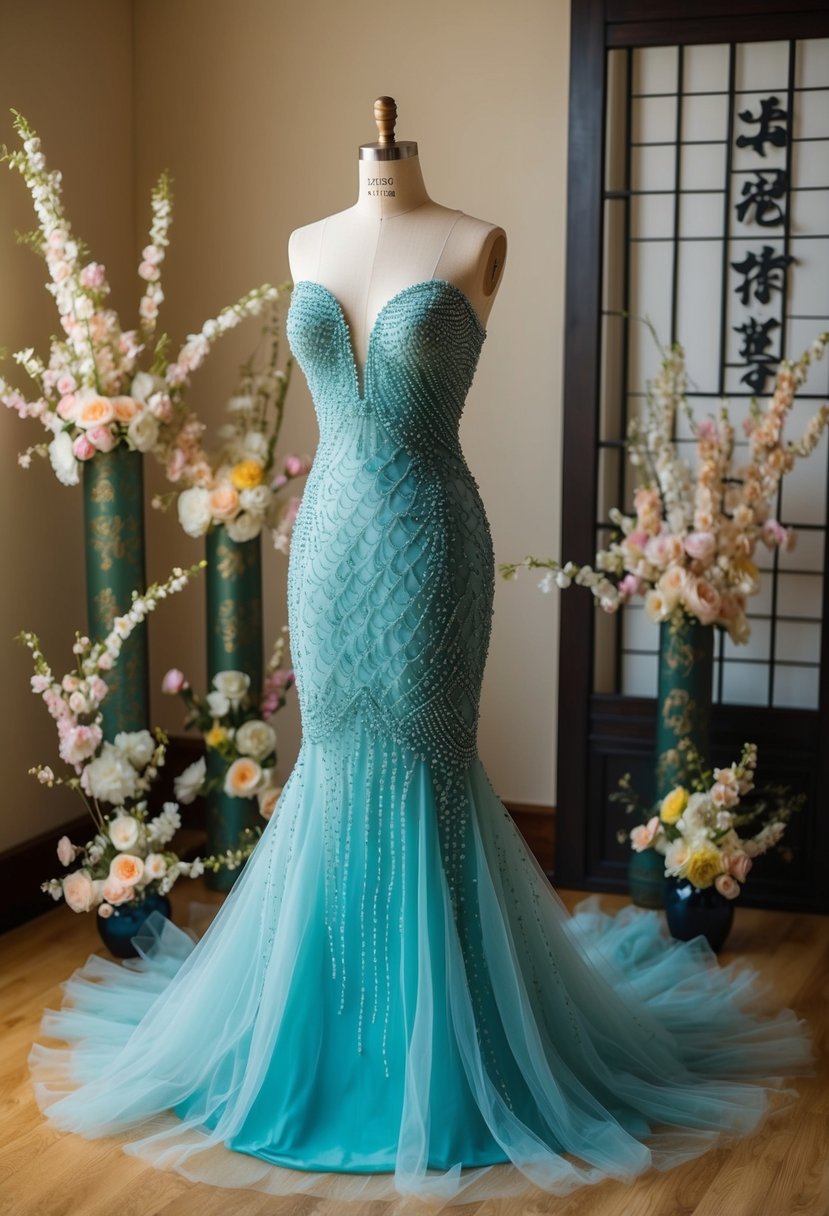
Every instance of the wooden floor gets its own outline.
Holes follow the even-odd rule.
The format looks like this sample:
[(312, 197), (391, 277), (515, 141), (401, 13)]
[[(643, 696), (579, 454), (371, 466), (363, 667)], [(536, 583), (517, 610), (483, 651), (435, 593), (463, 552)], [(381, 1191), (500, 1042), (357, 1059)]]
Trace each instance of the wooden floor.
[[(821, 1060), (819, 1077), (796, 1081), (802, 1097), (793, 1107), (773, 1118), (754, 1136), (664, 1174), (652, 1172), (630, 1185), (611, 1181), (581, 1189), (568, 1196), (504, 1200), (435, 1208), (408, 1200), (344, 1205), (311, 1197), (279, 1199), (256, 1192), (213, 1189), (155, 1169), (122, 1152), (118, 1138), (92, 1141), (52, 1130), (41, 1115), (30, 1089), (26, 1058), (44, 1006), (59, 1007), (59, 983), (93, 951), (103, 952), (93, 917), (73, 914), (62, 907), (0, 937), (0, 1023), (4, 1033), (0, 1064), (0, 1212), (5, 1216), (306, 1216), (385, 1216), (443, 1211), (447, 1216), (668, 1216), (829, 1216), (829, 1063), (826, 1052), (829, 982), (829, 918), (737, 908), (733, 931), (721, 960), (742, 956), (773, 980), (779, 1004), (791, 1006), (812, 1025)], [(198, 881), (180, 884), (175, 892), (174, 917), (179, 924), (189, 923), (189, 904), (220, 901)], [(614, 910), (626, 902), (620, 897), (602, 896), (603, 907)], [(559, 891), (570, 908), (583, 894)]]

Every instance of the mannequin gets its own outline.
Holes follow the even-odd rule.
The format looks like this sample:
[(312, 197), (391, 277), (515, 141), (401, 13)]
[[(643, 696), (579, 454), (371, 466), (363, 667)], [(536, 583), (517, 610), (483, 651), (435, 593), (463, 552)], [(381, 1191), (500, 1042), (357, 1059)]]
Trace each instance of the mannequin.
[(446, 279), (464, 292), (484, 327), (501, 278), (506, 254), (506, 234), (502, 228), (432, 201), (425, 189), (416, 142), (395, 140), (396, 105), (391, 97), (380, 97), (373, 106), (380, 140), (359, 147), (359, 192), (354, 206), (295, 230), (289, 238), (289, 260), (293, 281), (312, 280), (327, 288), (340, 304), (351, 338), (354, 355), (362, 371), (365, 365), (369, 336), (384, 305), (403, 288), (430, 278)]

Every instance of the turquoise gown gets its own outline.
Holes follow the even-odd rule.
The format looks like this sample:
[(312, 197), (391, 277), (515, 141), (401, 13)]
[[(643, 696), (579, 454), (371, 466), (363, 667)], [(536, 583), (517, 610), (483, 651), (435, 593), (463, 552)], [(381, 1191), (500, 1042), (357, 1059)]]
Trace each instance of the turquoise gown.
[(37, 1101), (55, 1127), (89, 1137), (118, 1134), (126, 1152), (207, 1183), (287, 1194), (307, 1191), (347, 1202), (408, 1195), (451, 1204), (539, 1189), (559, 1195), (606, 1178), (631, 1179), (650, 1168), (668, 1169), (724, 1141), (753, 1131), (769, 1113), (797, 1098), (783, 1079), (813, 1070), (809, 1029), (790, 1009), (774, 1010), (755, 970), (735, 962), (722, 967), (702, 937), (684, 944), (669, 938), (658, 913), (631, 907), (611, 918), (591, 896), (571, 916), (553, 889), (490, 784), (475, 747), (479, 697), (491, 622), (494, 579), (490, 533), (477, 486), (459, 447), (458, 424), (486, 334), (467, 296), (447, 280), (434, 278), (409, 285), (386, 302), (372, 330), (361, 381), (344, 312), (328, 288), (306, 279), (295, 284), (288, 320), (288, 341), (307, 378), (319, 420), (319, 444), (295, 527), (289, 562), (289, 625), (303, 729), (300, 752), (256, 849), (200, 941), (154, 912), (137, 939), (139, 957), (119, 964), (94, 953), (65, 983), (61, 1009), (44, 1011), (41, 1033), (66, 1045), (34, 1043), (29, 1059)]

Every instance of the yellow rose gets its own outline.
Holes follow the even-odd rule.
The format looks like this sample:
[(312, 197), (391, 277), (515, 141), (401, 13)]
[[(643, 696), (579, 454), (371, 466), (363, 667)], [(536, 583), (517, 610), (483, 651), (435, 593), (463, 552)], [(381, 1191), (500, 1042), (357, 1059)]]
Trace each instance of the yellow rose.
[(689, 794), (685, 787), (675, 787), (663, 800), (660, 809), (660, 817), (663, 822), (673, 825), (678, 820), (687, 806)]
[(213, 748), (217, 748), (228, 739), (227, 729), (217, 724), (212, 727), (205, 736), (205, 741), (207, 746)]
[(264, 482), (264, 467), (258, 460), (248, 459), (237, 463), (230, 472), (231, 481), (235, 488), (240, 491), (254, 488)]
[(709, 887), (722, 871), (722, 860), (719, 851), (712, 847), (704, 846), (693, 853), (690, 857), (684, 874), (694, 886), (700, 888)]

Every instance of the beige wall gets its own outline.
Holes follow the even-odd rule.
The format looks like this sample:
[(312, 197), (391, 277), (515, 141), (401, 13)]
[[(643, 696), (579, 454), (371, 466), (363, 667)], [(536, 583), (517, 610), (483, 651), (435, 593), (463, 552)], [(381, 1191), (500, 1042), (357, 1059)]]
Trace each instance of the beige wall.
[[(385, 92), (398, 100), (398, 137), (417, 139), (427, 189), (436, 200), (505, 226), (509, 242), (507, 265), (463, 422), (462, 441), (489, 513), (498, 561), (557, 548), (568, 40), (567, 0), (470, 0), (340, 4), (325, 0), (296, 4), (244, 0), (231, 6), (218, 0), (145, 0), (137, 6), (137, 182), (142, 199), (159, 167), (168, 166), (176, 179), (177, 229), (167, 277), (168, 321), (179, 334), (254, 282), (288, 277), (287, 242), (291, 229), (351, 205), (356, 196), (358, 144), (374, 139), (372, 100)], [(499, 579), (480, 730), (480, 751), (497, 790), (504, 798), (550, 805), (554, 799), (557, 605), (527, 577), (509, 585)], [(158, 665), (178, 660), (202, 679), (202, 618), (193, 598), (172, 606), (164, 619), (176, 628), (154, 643)], [(200, 381), (200, 408), (215, 418), (233, 382), (234, 364), (253, 336), (251, 329), (216, 357)], [(299, 374), (291, 390), (284, 436), (289, 447), (312, 450), (317, 431), (304, 382)], [(156, 520), (151, 533), (153, 570), (201, 552), (198, 545)], [(268, 552), (266, 613), (270, 636), (285, 621), (284, 558)], [(299, 728), (294, 709), (281, 720), (282, 758), (287, 764), (295, 754)]]
[[(130, 306), (133, 292), (133, 142), (132, 7), (129, 0), (85, 0), (82, 6), (50, 0), (29, 0), (3, 6), (0, 42), (0, 143), (20, 146), (9, 112), (11, 106), (25, 115), (42, 136), (46, 156), (62, 171), (65, 202), (76, 233), (85, 239), (110, 272), (116, 308)], [(80, 493), (57, 483), (47, 463), (37, 461), (27, 473), (18, 467), (15, 454), (43, 436), (36, 424), (0, 407), (0, 643), (2, 796), (0, 800), (0, 851), (77, 816), (81, 804), (65, 791), (43, 789), (26, 772), (33, 763), (55, 763), (57, 735), (42, 703), (29, 692), (29, 653), (11, 638), (24, 627), (39, 633), (55, 668), (62, 672), (71, 666), (74, 630), (85, 625)], [(0, 164), (0, 345), (11, 352), (32, 344), (43, 356), (58, 321), (53, 299), (45, 290), (46, 266), (28, 250), (15, 244), (14, 231), (29, 231), (36, 225), (29, 196), (21, 177)], [(13, 364), (5, 369), (9, 380), (20, 372)]]
[[(558, 552), (568, 0), (519, 0), (510, 6), (490, 0), (421, 0), (420, 4), (317, 1), (287, 5), (265, 0), (136, 0), (131, 36), (127, 5), (83, 3), (90, 13), (105, 10), (118, 82), (114, 103), (91, 119), (89, 107), (69, 89), (36, 110), (48, 73), (40, 63), (30, 109), (59, 155), (85, 232), (131, 290), (126, 220), (133, 211), (132, 246), (143, 244), (150, 186), (162, 167), (174, 176), (175, 220), (165, 278), (164, 326), (177, 340), (255, 283), (288, 278), (287, 241), (291, 229), (352, 204), (356, 192), (358, 144), (373, 140), (372, 101), (384, 92), (397, 98), (400, 137), (417, 139), (427, 188), (434, 199), (504, 226), (509, 240), (507, 265), (462, 426), (463, 446), (489, 512), (498, 562), (533, 552)], [(557, 602), (536, 590), (536, 580), (526, 575), (513, 584), (497, 580), (493, 637), (486, 674), (480, 731), (480, 752), (496, 789), (504, 799), (549, 805), (554, 801)], [(13, 629), (4, 603), (0, 634), (37, 621), (34, 604), (51, 594), (50, 562), (64, 561), (62, 604), (43, 605), (43, 635), (71, 629), (81, 613), (79, 496), (53, 487), (43, 468), (27, 502), (45, 504), (33, 553), (47, 554), (46, 563), (21, 560), (35, 533), (28, 531), (8, 557), (29, 600), (15, 600)], [(187, 671), (194, 685), (203, 685), (203, 588), (191, 588), (152, 619), (153, 719), (172, 731), (180, 728), (179, 705), (156, 692), (162, 672), (174, 663)], [(199, 375), (194, 402), (214, 424), (256, 333), (253, 325), (230, 336)], [(201, 556), (202, 545), (185, 537), (171, 517), (150, 513), (148, 565), (151, 578)], [(313, 452), (317, 431), (305, 383), (298, 372), (288, 402), (284, 447)], [(285, 558), (265, 547), (267, 641), (285, 621)], [(280, 722), (281, 768), (287, 774), (298, 748), (299, 726), (295, 703)], [(40, 807), (23, 832), (18, 815), (0, 807), (0, 829), (11, 842), (49, 826)], [(23, 742), (32, 754), (36, 714), (30, 714), (4, 767), (18, 769)], [(20, 344), (34, 329), (48, 332), (41, 302), (14, 330)], [(25, 666), (16, 655), (7, 703), (19, 710)], [(10, 246), (10, 219), (4, 209), (0, 237), (4, 265), (24, 256)], [(12, 345), (10, 293), (4, 288), (1, 340)], [(24, 483), (9, 450), (3, 493)], [(14, 446), (24, 426), (9, 417), (2, 432), (6, 449)], [(33, 54), (35, 32), (17, 28), (11, 42)], [(134, 89), (130, 122), (129, 37), (133, 37)], [(149, 492), (163, 488), (156, 469), (149, 471)], [(11, 666), (9, 647), (0, 643), (3, 666)], [(39, 733), (37, 758), (51, 746)], [(1, 179), (3, 207), (12, 184)], [(2, 89), (16, 105), (7, 74)], [(83, 187), (91, 173), (100, 192)], [(59, 548), (48, 539), (59, 528)]]

